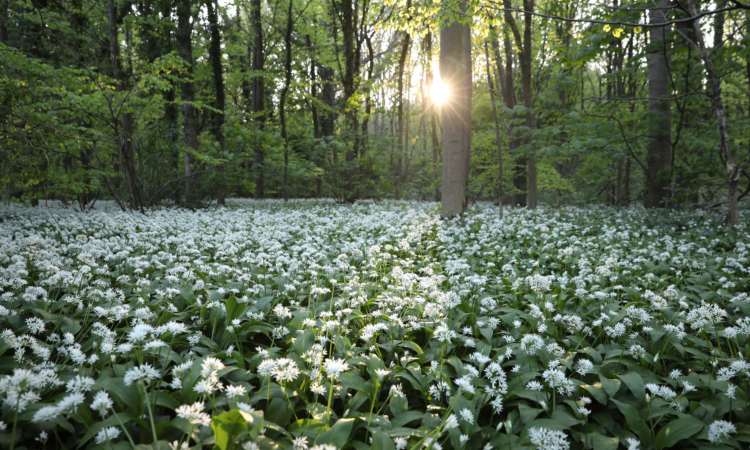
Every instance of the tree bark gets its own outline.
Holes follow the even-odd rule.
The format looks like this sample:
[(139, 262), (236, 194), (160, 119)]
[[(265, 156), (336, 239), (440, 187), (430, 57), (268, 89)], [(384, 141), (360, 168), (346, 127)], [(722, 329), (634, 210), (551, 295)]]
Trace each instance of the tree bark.
[(442, 216), (449, 217), (460, 215), (466, 207), (466, 188), (469, 169), (471, 138), (471, 110), (472, 80), (471, 35), (466, 14), (468, 0), (460, 0), (459, 5), (461, 22), (455, 21), (441, 24), (440, 43), (440, 70), (442, 80), (451, 87), (452, 96), (442, 109), (443, 134), (442, 138), (443, 170), (441, 194), (442, 208)]
[(192, 6), (190, 0), (179, 0), (177, 4), (177, 17), (178, 21), (176, 37), (176, 43), (177, 51), (187, 69), (184, 78), (181, 83), (181, 93), (183, 121), (183, 127), (185, 150), (183, 156), (184, 173), (183, 198), (184, 204), (191, 206), (195, 203), (193, 188), (193, 173), (191, 152), (198, 149), (197, 115), (194, 105), (193, 63), (192, 42)]
[(325, 109), (322, 113), (320, 119), (321, 136), (324, 138), (333, 136), (335, 131), (335, 93), (334, 70), (326, 65), (319, 65), (318, 70), (321, 86), (321, 102), (325, 105)]
[[(212, 113), (212, 124), (211, 129), (215, 139), (219, 145), (220, 154), (220, 158), (225, 158), (226, 146), (225, 147), (224, 129), (225, 97), (223, 71), (221, 43), (221, 35), (218, 20), (218, 10), (219, 6), (217, 0), (205, 0), (208, 15), (210, 40), (209, 47), (209, 59), (212, 69), (215, 96), (214, 99), (214, 107), (218, 112)], [(225, 167), (222, 162), (218, 167), (217, 194), (217, 201), (220, 206), (225, 204), (226, 191), (227, 183), (225, 177)]]
[[(486, 67), (486, 73), (488, 88), (490, 95), (491, 108), (495, 132), (495, 144), (497, 149), (498, 163), (498, 177), (496, 189), (496, 199), (498, 205), (502, 205), (502, 198), (504, 194), (503, 189), (503, 158), (501, 132), (501, 128), (497, 106), (497, 94), (495, 84), (493, 80), (491, 65), (491, 60), (487, 42), (484, 43), (484, 48)], [(488, 40), (496, 42), (496, 36), (492, 27)]]
[(306, 47), (309, 53), (309, 65), (308, 74), (310, 85), (309, 96), (310, 94), (310, 106), (313, 128), (313, 135), (315, 139), (319, 139), (321, 136), (318, 109), (316, 102), (318, 97), (318, 84), (316, 70), (316, 61), (315, 52), (310, 35), (306, 33), (305, 38)]
[[(128, 194), (128, 206), (133, 209), (142, 209), (142, 204), (139, 183), (137, 177), (135, 158), (132, 140), (134, 129), (134, 116), (128, 109), (126, 104), (121, 109), (120, 117), (114, 117), (119, 153), (119, 167), (124, 171)], [(123, 69), (120, 55), (119, 34), (118, 26), (121, 20), (114, 0), (108, 0), (108, 6), (110, 59), (112, 76), (117, 82), (117, 91), (123, 95), (130, 89), (129, 74)]]
[[(265, 60), (264, 55), (263, 38), (264, 40), (261, 16), (262, 0), (252, 0), (251, 3), (250, 21), (253, 32), (253, 38), (249, 49), (251, 54), (251, 68), (253, 72), (251, 85), (252, 93), (252, 102), (251, 109), (253, 113), (253, 118), (256, 123), (259, 130), (263, 130), (265, 127), (266, 114), (265, 113), (265, 87), (263, 70)], [(265, 196), (264, 162), (264, 153), (262, 145), (259, 139), (255, 146), (254, 161), (254, 168), (256, 173), (255, 188), (255, 193), (257, 198), (261, 198)]]
[(368, 55), (367, 82), (365, 100), (365, 109), (362, 121), (361, 128), (362, 141), (361, 146), (362, 155), (366, 153), (369, 145), (369, 127), (372, 111), (373, 99), (372, 99), (374, 71), (375, 67), (375, 60), (374, 49), (372, 43), (372, 36), (369, 34), (365, 34), (365, 44), (367, 49)]
[[(667, 56), (667, 35), (668, 25), (660, 27), (656, 26), (649, 29), (649, 36), (651, 41), (647, 49), (648, 82), (649, 88), (649, 103), (648, 128), (649, 138), (647, 152), (646, 207), (666, 207), (669, 201), (672, 151), (671, 130), (671, 113), (670, 84)], [(649, 12), (650, 24), (657, 25), (666, 23), (665, 10), (669, 5), (669, 0), (655, 0)]]
[[(504, 37), (504, 44), (506, 56), (506, 88), (508, 92), (504, 95), (505, 99), (506, 107), (512, 110), (517, 106), (517, 100), (515, 91), (512, 60), (513, 62), (513, 56), (512, 45), (510, 37), (512, 35), (517, 47), (519, 50), (519, 60), (523, 47), (523, 39), (513, 16), (511, 0), (503, 0), (504, 12), (504, 20), (507, 26), (503, 29)], [(525, 206), (527, 203), (527, 197), (526, 192), (528, 187), (527, 176), (527, 157), (524, 155), (518, 155), (518, 149), (522, 143), (521, 139), (516, 135), (513, 123), (516, 119), (516, 113), (514, 112), (511, 118), (509, 146), (511, 155), (516, 155), (516, 160), (513, 169), (513, 184), (517, 192), (513, 197), (513, 203), (518, 206)], [(524, 66), (521, 61), (521, 65), (522, 71)]]
[[(534, 0), (524, 0), (524, 27), (523, 48), (521, 56), (522, 88), (523, 98), (526, 109), (526, 124), (528, 128), (527, 132), (530, 133), (536, 126), (536, 118), (533, 111), (532, 70), (532, 23), (533, 13), (535, 5)], [(527, 153), (527, 207), (533, 209), (537, 207), (537, 180), (536, 159), (535, 150), (529, 145)], [(529, 138), (526, 145), (530, 144)]]
[(286, 105), (291, 82), (292, 70), (292, 44), (293, 20), (293, 1), (289, 0), (288, 5), (287, 14), (286, 29), (284, 37), (285, 47), (284, 72), (284, 84), (281, 92), (279, 106), (279, 115), (281, 131), (284, 146), (283, 153), (284, 160), (283, 173), (283, 198), (287, 201), (289, 197), (288, 190), (289, 143), (286, 115)]
[[(727, 112), (724, 106), (721, 89), (721, 81), (715, 67), (713, 58), (716, 54), (718, 48), (713, 49), (714, 56), (706, 46), (699, 20), (694, 20), (692, 24), (695, 37), (695, 44), (703, 62), (707, 75), (708, 93), (710, 97), (713, 111), (716, 117), (719, 136), (719, 151), (720, 157), (724, 164), (727, 180), (727, 204), (726, 223), (731, 226), (739, 224), (738, 199), (738, 185), (741, 172), (740, 167), (730, 146), (730, 138), (728, 128)], [(721, 46), (723, 30), (723, 21), (716, 21), (721, 24), (721, 28), (715, 28), (715, 42)], [(697, 15), (698, 10), (694, 0), (688, 0), (688, 10), (691, 15)]]
[[(439, 111), (432, 102), (430, 102), (428, 111), (430, 123), (430, 135), (432, 146), (432, 173), (435, 180), (439, 179), (439, 173), (438, 173), (440, 153), (440, 144), (438, 134), (438, 125)], [(429, 30), (425, 37), (425, 51), (427, 55), (427, 62), (426, 66), (427, 78), (427, 85), (431, 86), (433, 82), (433, 74), (432, 57), (433, 53), (432, 34)], [(434, 201), (440, 201), (440, 189), (437, 185), (434, 195)]]
[(8, 44), (8, 18), (9, 0), (0, 0), (0, 42)]
[(356, 105), (350, 105), (350, 100), (356, 92), (356, 78), (358, 75), (358, 63), (356, 59), (356, 45), (355, 41), (356, 25), (356, 17), (357, 13), (355, 4), (356, 0), (342, 0), (340, 5), (341, 11), (341, 17), (344, 60), (345, 64), (343, 78), (343, 87), (344, 95), (342, 101), (344, 105), (345, 115), (347, 122), (347, 130), (350, 135), (351, 143), (345, 157), (347, 161), (353, 161), (357, 155), (359, 150), (357, 137), (358, 133), (358, 117)]
[[(402, 39), (399, 60), (397, 71), (397, 131), (398, 135), (397, 140), (397, 149), (395, 173), (395, 188), (396, 198), (401, 198), (401, 183), (403, 182), (404, 162), (407, 142), (405, 142), (404, 113), (404, 103), (403, 99), (404, 81), (404, 70), (411, 42), (411, 34), (404, 32)], [(409, 6), (411, 1), (407, 0)]]

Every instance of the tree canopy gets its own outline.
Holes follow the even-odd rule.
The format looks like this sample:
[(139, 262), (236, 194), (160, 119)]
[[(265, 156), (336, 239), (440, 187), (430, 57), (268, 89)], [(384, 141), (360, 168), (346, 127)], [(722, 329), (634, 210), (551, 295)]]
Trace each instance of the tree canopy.
[[(196, 207), (231, 196), (278, 197), (329, 197), (349, 201), (361, 198), (440, 198), (440, 180), (462, 161), (443, 160), (443, 151), (462, 125), (466, 127), (466, 172), (458, 198), (518, 205), (604, 203), (624, 206), (637, 201), (655, 207), (689, 206), (734, 208), (747, 192), (750, 104), (750, 6), (738, 0), (678, 1), (479, 0), (470, 2), (421, 0), (113, 0), (103, 1), (3, 0), (0, 4), (0, 180), (4, 196), (33, 201), (52, 197), (87, 208), (98, 198), (114, 199), (124, 208), (139, 209), (167, 202)], [(457, 42), (451, 27), (464, 29), (469, 86), (459, 87), (450, 45)]]

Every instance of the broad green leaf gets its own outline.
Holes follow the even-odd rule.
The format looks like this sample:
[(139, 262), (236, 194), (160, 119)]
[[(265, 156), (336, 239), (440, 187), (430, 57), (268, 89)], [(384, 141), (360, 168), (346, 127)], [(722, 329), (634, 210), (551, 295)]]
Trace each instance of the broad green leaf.
[(681, 441), (689, 438), (701, 432), (704, 427), (704, 423), (692, 416), (688, 415), (684, 415), (673, 420), (666, 425), (657, 433), (656, 440), (656, 444), (657, 448), (662, 449), (669, 448)]
[(644, 382), (642, 378), (639, 373), (634, 372), (630, 372), (623, 375), (619, 375), (619, 377), (622, 381), (639, 401), (645, 399), (645, 391)]
[(321, 434), (315, 442), (319, 444), (330, 444), (334, 445), (338, 448), (343, 448), (348, 441), (356, 419), (350, 418), (341, 418), (329, 430)]

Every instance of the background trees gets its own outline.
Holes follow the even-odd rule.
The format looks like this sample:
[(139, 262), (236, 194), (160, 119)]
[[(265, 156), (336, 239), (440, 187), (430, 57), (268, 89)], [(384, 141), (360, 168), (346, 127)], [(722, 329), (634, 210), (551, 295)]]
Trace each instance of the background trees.
[[(729, 207), (743, 200), (748, 189), (748, 137), (740, 131), (750, 125), (750, 14), (745, 2), (669, 1), (486, 0), (468, 5), (463, 26), (472, 26), (461, 55), (474, 55), (463, 74), (474, 73), (469, 84), (451, 80), (462, 64), (441, 65), (451, 97), (439, 99), (438, 55), (453, 54), (450, 14), (461, 2), (425, 0), (264, 0), (52, 1), (6, 0), (0, 2), (0, 179), (4, 197), (57, 198), (87, 207), (98, 198), (112, 198), (124, 207), (137, 209), (168, 201), (197, 206), (229, 196), (284, 197), (327, 196), (349, 201), (362, 197), (433, 198), (440, 193), (438, 174), (467, 174), (466, 189), (455, 198), (486, 199), (525, 205), (600, 202), (620, 205)], [(467, 169), (438, 150), (470, 135), (471, 160)]]

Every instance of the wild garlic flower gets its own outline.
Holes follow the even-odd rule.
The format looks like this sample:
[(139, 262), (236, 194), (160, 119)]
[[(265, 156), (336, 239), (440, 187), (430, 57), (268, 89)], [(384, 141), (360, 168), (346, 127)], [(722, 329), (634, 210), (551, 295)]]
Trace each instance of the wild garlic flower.
[(341, 374), (350, 369), (348, 364), (344, 359), (329, 358), (324, 361), (323, 366), (328, 377), (334, 380), (340, 379)]
[(736, 429), (735, 425), (730, 422), (723, 420), (716, 420), (709, 425), (708, 430), (708, 441), (715, 443), (719, 442), (730, 435), (736, 433)]
[(194, 425), (208, 426), (211, 422), (211, 418), (204, 410), (204, 404), (201, 402), (196, 402), (192, 404), (179, 406), (175, 411), (178, 417), (182, 418)]
[(567, 437), (563, 431), (549, 429), (542, 427), (532, 427), (529, 431), (529, 436), (530, 442), (534, 445), (537, 450), (569, 450), (570, 445)]

